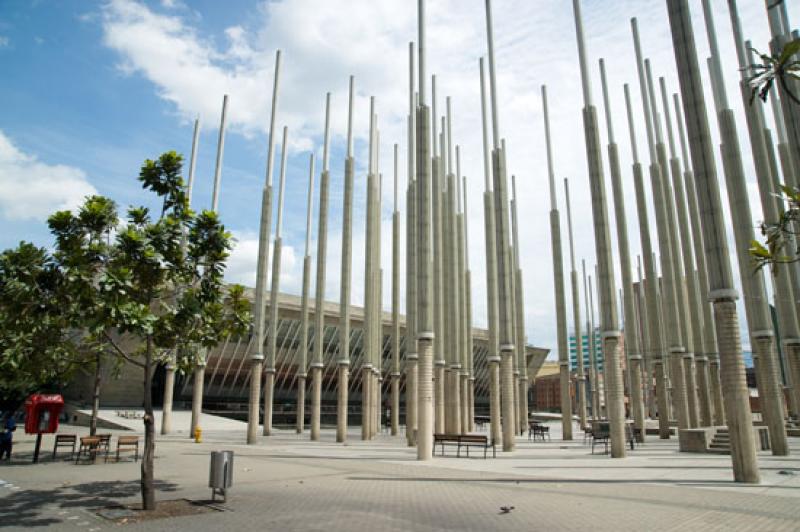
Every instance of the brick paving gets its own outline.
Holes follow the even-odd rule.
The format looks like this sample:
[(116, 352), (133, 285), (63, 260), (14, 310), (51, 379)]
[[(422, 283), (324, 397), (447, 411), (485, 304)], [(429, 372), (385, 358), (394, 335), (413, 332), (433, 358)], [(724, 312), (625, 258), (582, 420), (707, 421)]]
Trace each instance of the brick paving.
[[(499, 452), (497, 459), (438, 457), (428, 463), (415, 462), (415, 451), (405, 446), (405, 438), (382, 435), (372, 442), (358, 441), (359, 430), (351, 430), (351, 442), (345, 446), (334, 443), (334, 430), (323, 430), (322, 442), (310, 442), (306, 436), (283, 431), (250, 447), (243, 445), (244, 431), (206, 430), (203, 443), (195, 444), (183, 434), (158, 439), (156, 464), (160, 499), (185, 498), (202, 501), (211, 498), (207, 483), (210, 450), (234, 449), (234, 484), (224, 511), (123, 526), (127, 530), (422, 530), (787, 530), (800, 530), (800, 438), (790, 438), (793, 456), (777, 459), (763, 452), (759, 455), (764, 483), (755, 487), (731, 483), (730, 457), (677, 453), (677, 442), (652, 439), (622, 460), (590, 454), (590, 447), (581, 442), (560, 442), (556, 423), (552, 442), (542, 443), (520, 438), (517, 451), (509, 456)], [(96, 510), (117, 502), (138, 502), (139, 465), (129, 461), (77, 466), (70, 462), (45, 460), (37, 465), (28, 464), (33, 441), (27, 436), (16, 444), (17, 462), (0, 466), (0, 528), (11, 530), (37, 528), (90, 531), (116, 529), (120, 526), (96, 515)], [(65, 431), (86, 431), (69, 426)], [(501, 507), (515, 507), (503, 514)]]

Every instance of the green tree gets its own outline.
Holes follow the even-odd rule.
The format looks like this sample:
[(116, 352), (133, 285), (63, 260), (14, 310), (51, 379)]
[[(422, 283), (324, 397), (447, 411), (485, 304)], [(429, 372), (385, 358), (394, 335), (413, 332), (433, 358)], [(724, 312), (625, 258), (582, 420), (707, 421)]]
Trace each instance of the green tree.
[(144, 374), (144, 424), (145, 442), (141, 470), (142, 505), (145, 510), (155, 509), (154, 476), (154, 422), (152, 400), (152, 378), (155, 367), (174, 352), (177, 368), (185, 370), (193, 366), (200, 351), (214, 347), (227, 334), (244, 334), (250, 323), (249, 304), (244, 297), (244, 288), (238, 285), (224, 286), (223, 275), (232, 240), (215, 212), (207, 211), (197, 214), (189, 209), (183, 180), (181, 176), (182, 157), (174, 152), (166, 152), (156, 160), (145, 160), (138, 178), (144, 188), (156, 194), (161, 210), (154, 217), (146, 207), (129, 208), (125, 222), (118, 221), (113, 201), (96, 196), (90, 197), (77, 214), (62, 210), (50, 218), (49, 225), (56, 238), (56, 255), (64, 272), (74, 305), (73, 312), (90, 341), (104, 342), (118, 359), (140, 367)]
[(777, 273), (777, 266), (781, 264), (787, 264), (800, 261), (800, 249), (796, 248), (796, 242), (800, 234), (797, 229), (800, 225), (800, 190), (785, 185), (781, 187), (783, 194), (782, 200), (787, 203), (787, 208), (781, 215), (778, 221), (771, 223), (762, 222), (760, 226), (762, 234), (765, 240), (763, 244), (757, 241), (751, 243), (750, 252), (759, 269), (768, 265), (772, 268), (773, 273)]
[(4, 250), (0, 256), (0, 401), (9, 405), (17, 405), (30, 393), (44, 389), (59, 389), (85, 361), (80, 335), (70, 327), (71, 317), (64, 304), (66, 297), (65, 278), (52, 256), (44, 249), (22, 241), (17, 248)]
[[(109, 347), (105, 336), (110, 330), (99, 332), (96, 327), (104, 319), (96, 302), (101, 298), (99, 278), (103, 268), (109, 264), (113, 247), (111, 242), (112, 234), (119, 222), (116, 207), (112, 201), (101, 196), (92, 196), (87, 198), (75, 216), (69, 211), (59, 211), (49, 218), (48, 224), (56, 237), (56, 250), (54, 254), (61, 272), (68, 282), (68, 292), (64, 298), (64, 310), (69, 313), (74, 328), (82, 332), (85, 349), (93, 354), (94, 377), (92, 391), (92, 414), (90, 420), (90, 435), (96, 434), (100, 397), (102, 366)], [(120, 362), (111, 358), (118, 368)]]

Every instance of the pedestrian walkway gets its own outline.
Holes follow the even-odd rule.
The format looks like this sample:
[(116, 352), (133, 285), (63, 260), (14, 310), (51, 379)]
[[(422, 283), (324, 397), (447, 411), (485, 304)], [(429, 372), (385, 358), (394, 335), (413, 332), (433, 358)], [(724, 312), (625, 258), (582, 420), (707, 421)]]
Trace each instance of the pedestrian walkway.
[[(623, 460), (590, 453), (590, 445), (582, 443), (582, 436), (572, 442), (560, 442), (560, 423), (551, 423), (552, 442), (532, 442), (520, 436), (515, 453), (498, 453), (497, 459), (455, 458), (453, 450), (426, 463), (417, 462), (415, 450), (406, 446), (405, 437), (382, 434), (372, 441), (362, 443), (358, 427), (352, 427), (347, 445), (335, 444), (335, 430), (323, 429), (321, 441), (311, 442), (306, 434), (283, 430), (251, 447), (244, 444), (245, 431), (205, 430), (203, 443), (195, 443), (183, 433), (157, 439), (155, 467), (159, 500), (186, 498), (193, 500), (209, 500), (208, 478), (209, 452), (228, 448), (234, 451), (234, 482), (225, 511), (126, 525), (129, 530), (388, 530), (698, 530), (796, 530), (800, 517), (800, 439), (790, 438), (793, 456), (778, 459), (760, 452), (763, 483), (757, 487), (733, 484), (729, 456), (678, 454), (676, 440), (661, 441), (651, 437)], [(33, 440), (27, 435), (15, 447), (17, 463), (0, 467), (0, 478), (14, 489), (0, 485), (0, 522), (20, 530), (39, 527), (63, 530), (118, 529), (117, 525), (96, 515), (97, 510), (115, 503), (139, 502), (139, 464), (128, 462), (76, 466), (70, 462), (45, 460), (37, 465), (28, 464)]]

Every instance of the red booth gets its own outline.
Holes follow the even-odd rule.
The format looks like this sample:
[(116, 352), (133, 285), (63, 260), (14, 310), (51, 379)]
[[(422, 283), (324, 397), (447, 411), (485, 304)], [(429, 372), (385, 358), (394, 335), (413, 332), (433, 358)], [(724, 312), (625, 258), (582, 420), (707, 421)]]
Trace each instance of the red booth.
[(38, 458), (41, 442), (42, 434), (57, 432), (58, 426), (59, 416), (64, 406), (64, 402), (63, 397), (59, 394), (33, 394), (26, 400), (25, 405), (26, 418), (25, 419), (25, 432), (28, 434), (37, 434), (36, 444), (34, 454), (34, 462), (38, 462)]
[(25, 433), (31, 434), (55, 433), (58, 428), (58, 422), (59, 416), (64, 406), (64, 401), (62, 396), (58, 394), (33, 394), (26, 400), (25, 405), (26, 416), (25, 423)]

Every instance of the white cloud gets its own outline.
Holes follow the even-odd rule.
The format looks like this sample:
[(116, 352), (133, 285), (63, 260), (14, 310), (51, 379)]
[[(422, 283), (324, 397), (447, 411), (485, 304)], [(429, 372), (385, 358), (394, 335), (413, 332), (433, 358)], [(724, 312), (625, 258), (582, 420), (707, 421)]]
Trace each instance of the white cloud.
[(3, 48), (9, 46), (10, 41), (8, 37), (6, 36), (0, 35), (0, 48)]
[[(224, 30), (217, 41), (199, 32), (189, 17), (160, 13), (132, 0), (111, 0), (103, 10), (104, 42), (121, 56), (120, 67), (125, 73), (141, 75), (152, 82), (161, 98), (172, 103), (183, 120), (199, 115), (205, 124), (217, 124), (222, 94), (230, 94), (229, 123), (233, 131), (262, 138), (268, 122), (275, 48), (284, 50), (278, 123), (290, 126), (293, 150), (307, 149), (320, 143), (325, 91), (333, 92), (332, 127), (339, 148), (345, 131), (347, 75), (355, 74), (357, 91), (355, 133), (359, 140), (366, 140), (368, 95), (377, 95), (385, 173), (392, 143), (406, 144), (408, 40), (416, 40), (416, 4), (405, 0), (287, 0), (263, 3), (258, 15)], [(555, 320), (548, 212), (547, 176), (539, 85), (549, 84), (551, 122), (564, 251), (568, 251), (562, 177), (570, 177), (577, 256), (594, 265), (595, 254), (581, 112), (580, 82), (571, 2), (495, 0), (494, 9), (501, 134), (509, 141), (508, 168), (519, 177), (521, 259), (525, 278), (526, 323), (530, 342), (555, 347)], [(486, 54), (483, 4), (444, 0), (428, 3), (428, 74), (438, 74), (439, 114), (444, 110), (443, 95), (453, 96), (454, 140), (464, 146), (462, 166), (471, 183), (468, 189), (470, 250), (476, 323), (485, 323), (485, 274), (478, 57)], [(629, 21), (638, 15), (645, 55), (651, 59), (655, 76), (664, 75), (670, 92), (679, 89), (665, 4), (658, 0), (609, 0), (583, 3), (583, 11), (595, 103), (601, 124), (601, 143), (607, 143), (597, 63), (601, 56), (606, 58), (614, 125), (622, 166), (632, 258), (641, 253), (630, 168), (631, 156), (621, 84), (631, 83), (640, 156), (647, 165), (647, 151)], [(713, 0), (729, 99), (737, 115), (742, 141), (745, 130), (726, 1)], [(757, 48), (765, 49), (769, 31), (762, 2), (739, 2), (744, 30)], [(255, 250), (253, 242), (242, 239), (229, 274), (254, 279)], [(327, 296), (338, 299), (338, 246), (334, 244), (336, 220), (330, 220)], [(708, 50), (699, 0), (691, 0), (701, 64)], [(755, 182), (749, 150), (741, 143), (749, 182)], [(382, 256), (388, 273), (390, 241), (385, 240)], [(652, 202), (649, 198), (653, 243), (657, 242)], [(290, 232), (297, 238), (290, 243), (300, 249), (303, 231)], [(391, 187), (385, 186), (384, 201), (390, 205)], [(354, 258), (365, 242), (354, 242)], [(616, 230), (609, 228), (616, 254)], [(722, 165), (718, 162), (719, 180), (723, 187)], [(710, 110), (713, 102), (709, 91), (705, 98)], [(712, 135), (718, 140), (717, 127), (711, 122)], [(363, 220), (356, 221), (356, 231), (363, 230)], [(257, 219), (245, 230), (256, 231)], [(404, 194), (400, 193), (400, 209), (404, 210)], [(357, 153), (361, 167), (365, 158)]]
[(85, 173), (80, 169), (64, 165), (51, 165), (40, 161), (34, 156), (23, 152), (13, 144), (10, 139), (0, 130), (0, 217), (10, 220), (44, 220), (56, 210), (74, 208), (81, 204), (86, 195), (96, 194), (96, 190), (89, 182)]

